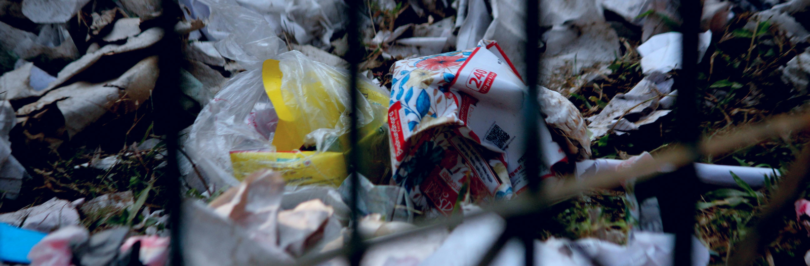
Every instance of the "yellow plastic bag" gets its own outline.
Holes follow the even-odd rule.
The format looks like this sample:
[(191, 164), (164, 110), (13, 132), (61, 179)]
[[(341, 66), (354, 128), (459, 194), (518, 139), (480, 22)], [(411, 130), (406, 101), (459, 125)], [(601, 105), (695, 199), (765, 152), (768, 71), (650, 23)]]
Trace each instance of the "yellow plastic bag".
[[(340, 118), (348, 115), (345, 111), (350, 102), (345, 75), (335, 69), (307, 59), (298, 58), (297, 62), (282, 61), (271, 59), (265, 61), (263, 65), (262, 76), (266, 92), (272, 103), (279, 118), (279, 122), (272, 142), (278, 151), (289, 151), (298, 149), (304, 144), (306, 136), (317, 129), (335, 129), (340, 131), (341, 138), (345, 138), (344, 129), (348, 127)], [(360, 114), (359, 119), (366, 118), (366, 123), (361, 129), (361, 137), (385, 124), (387, 120), (386, 111), (388, 107), (388, 93), (368, 81), (361, 79), (358, 83), (358, 89), (367, 101), (360, 101), (359, 106)], [(370, 117), (372, 121), (367, 121)]]
[[(235, 177), (240, 180), (254, 171), (265, 168), (281, 171), (287, 182), (299, 185), (321, 184), (339, 186), (347, 176), (345, 156), (350, 150), (348, 136), (349, 111), (350, 101), (346, 74), (335, 68), (310, 60), (296, 50), (281, 55), (279, 60), (268, 59), (263, 63), (262, 76), (264, 87), (279, 119), (272, 142), (278, 152), (231, 152), (231, 160)], [(361, 78), (358, 83), (358, 89), (363, 98), (358, 103), (358, 116), (360, 140), (356, 148), (359, 149), (361, 161), (358, 171), (374, 183), (389, 175), (390, 163), (388, 156), (388, 130), (387, 126), (388, 92), (380, 88), (367, 80)], [(314, 144), (316, 151), (297, 151), (306, 145), (310, 148)]]

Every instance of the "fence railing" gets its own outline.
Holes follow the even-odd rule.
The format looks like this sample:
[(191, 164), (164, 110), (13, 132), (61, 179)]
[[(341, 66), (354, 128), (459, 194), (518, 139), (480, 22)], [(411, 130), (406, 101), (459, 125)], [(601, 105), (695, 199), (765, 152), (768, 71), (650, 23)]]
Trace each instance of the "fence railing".
[[(566, 179), (562, 185), (551, 190), (541, 187), (538, 164), (527, 164), (526, 172), (530, 183), (528, 192), (513, 200), (497, 202), (483, 208), (484, 212), (466, 215), (456, 214), (444, 219), (425, 222), (414, 229), (372, 239), (362, 240), (357, 229), (358, 168), (363, 166), (355, 149), (351, 149), (347, 160), (352, 188), (349, 205), (351, 210), (350, 223), (352, 233), (348, 246), (299, 259), (297, 265), (316, 265), (339, 256), (347, 258), (351, 265), (360, 265), (364, 253), (369, 246), (377, 245), (428, 232), (435, 228), (456, 225), (465, 220), (476, 219), (488, 213), (495, 213), (506, 219), (506, 227), (478, 264), (489, 265), (508, 240), (518, 237), (525, 245), (525, 265), (534, 265), (536, 255), (533, 236), (520, 229), (535, 226), (552, 202), (569, 198), (589, 189), (618, 187), (631, 176), (640, 181), (654, 178), (667, 184), (668, 189), (657, 191), (665, 231), (675, 234), (676, 239), (672, 265), (691, 265), (692, 238), (695, 222), (695, 208), (699, 192), (694, 188), (698, 181), (693, 162), (703, 156), (713, 156), (784, 134), (807, 130), (810, 125), (810, 115), (775, 117), (760, 125), (740, 129), (724, 138), (700, 142), (699, 138), (696, 88), (697, 72), (699, 21), (702, 8), (700, 0), (681, 0), (679, 10), (682, 20), (682, 66), (677, 79), (678, 94), (676, 121), (681, 144), (657, 154), (655, 162), (648, 164), (639, 164), (614, 172), (603, 173), (585, 180)], [(160, 76), (154, 95), (156, 112), (160, 112), (158, 123), (165, 130), (168, 154), (167, 176), (177, 176), (169, 184), (172, 198), (169, 202), (171, 237), (171, 265), (183, 265), (182, 248), (182, 234), (203, 232), (184, 232), (181, 226), (181, 193), (177, 157), (177, 136), (180, 130), (173, 121), (172, 113), (179, 113), (180, 37), (174, 31), (174, 25), (182, 15), (175, 0), (164, 0), (161, 20), (165, 33), (160, 50)], [(807, 185), (809, 165), (805, 163), (794, 163), (756, 227), (735, 249), (728, 265), (751, 265), (763, 244), (775, 238), (776, 223), (781, 222), (779, 214), (790, 208)], [(527, 97), (537, 100), (541, 59), (538, 47), (540, 32), (539, 24), (539, 0), (525, 0), (525, 52)], [(350, 11), (347, 31), (349, 47), (346, 59), (350, 64), (350, 77), (349, 88), (351, 100), (350, 125), (352, 129), (357, 129), (358, 120), (356, 115), (358, 66), (363, 56), (363, 46), (360, 42), (360, 12), (363, 0), (346, 0)], [(539, 136), (537, 120), (541, 110), (538, 101), (529, 101), (524, 123), (527, 136)], [(539, 162), (540, 137), (526, 139), (526, 162)], [(358, 131), (349, 130), (350, 143), (353, 148), (358, 143)], [(805, 148), (797, 162), (810, 162), (810, 149)], [(658, 175), (656, 170), (674, 167), (678, 170), (668, 174)], [(591, 258), (594, 265), (603, 265), (597, 259)]]

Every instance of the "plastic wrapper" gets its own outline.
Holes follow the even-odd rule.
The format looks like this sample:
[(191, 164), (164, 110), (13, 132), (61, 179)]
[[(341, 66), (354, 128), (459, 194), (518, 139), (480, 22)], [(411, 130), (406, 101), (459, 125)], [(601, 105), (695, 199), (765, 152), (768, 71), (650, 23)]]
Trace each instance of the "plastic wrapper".
[(274, 57), (280, 53), (286, 51), (286, 43), (276, 36), (282, 32), (277, 21), (275, 25), (271, 23), (261, 14), (254, 9), (244, 7), (231, 0), (190, 0), (184, 1), (186, 6), (191, 6), (196, 15), (207, 19), (207, 25), (202, 31), (209, 39), (216, 40), (215, 47), (222, 56), (236, 61), (243, 67), (249, 70), (261, 68), (261, 64), (263, 60)]
[[(191, 129), (186, 146), (193, 161), (205, 177), (209, 186), (219, 187), (236, 185), (242, 178), (259, 169), (268, 168), (281, 172), (286, 182), (292, 185), (322, 184), (337, 187), (347, 177), (344, 154), (349, 151), (347, 131), (349, 98), (345, 73), (321, 63), (312, 61), (298, 51), (290, 51), (265, 62), (263, 68), (250, 70), (233, 77), (201, 112)], [(366, 97), (358, 103), (358, 116), (361, 139), (358, 146), (365, 166), (360, 172), (376, 183), (388, 172), (387, 130), (385, 111), (388, 107), (387, 92), (366, 80), (361, 80), (359, 86), (360, 94)], [(186, 179), (194, 187), (193, 183), (201, 183), (194, 178)]]
[[(350, 148), (347, 132), (349, 119), (348, 115), (349, 97), (347, 90), (346, 75), (338, 70), (318, 62), (312, 61), (297, 51), (280, 55), (280, 60), (265, 60), (262, 70), (262, 78), (265, 90), (279, 117), (272, 140), (272, 144), (278, 152), (232, 151), (231, 157), (234, 168), (234, 175), (239, 178), (259, 169), (268, 168), (281, 171), (287, 182), (293, 185), (309, 185), (314, 184), (339, 186), (348, 174), (344, 155)], [(358, 147), (369, 162), (361, 173), (379, 180), (385, 173), (386, 140), (385, 117), (387, 93), (369, 81), (361, 80), (358, 84), (358, 90), (365, 98), (358, 103), (358, 121), (362, 138), (358, 143)], [(316, 151), (299, 151), (306, 149)]]
[[(520, 76), (497, 44), (493, 42), (483, 42), (473, 49), (399, 61), (395, 65), (388, 120), (391, 135), (390, 148), (394, 181), (408, 191), (417, 210), (424, 211), (430, 210), (429, 214), (450, 214), (466, 186), (473, 202), (485, 201), (495, 198), (510, 198), (514, 193), (522, 191), (527, 183), (524, 168), (525, 135), (522, 125), (525, 104), (528, 99)], [(538, 162), (525, 162), (542, 165), (542, 176), (551, 176), (550, 167), (565, 159), (565, 155), (553, 140), (538, 111), (539, 136), (544, 141)]]
[[(268, 137), (263, 136), (248, 119), (257, 107), (266, 115), (274, 115), (275, 111), (267, 110), (269, 101), (262, 87), (261, 70), (257, 69), (241, 73), (232, 78), (206, 107), (202, 110), (191, 128), (183, 148), (197, 167), (196, 171), (186, 166), (184, 172), (188, 175), (186, 180), (190, 186), (201, 191), (216, 191), (222, 188), (239, 185), (239, 181), (234, 177), (229, 152), (239, 147), (263, 148), (269, 150), (273, 149)], [(203, 177), (192, 177), (198, 170)], [(200, 180), (206, 181), (204, 185)]]
[[(349, 120), (347, 109), (350, 100), (344, 73), (318, 62), (312, 61), (302, 54), (296, 51), (286, 54), (279, 60), (268, 60), (263, 63), (262, 76), (266, 92), (273, 104), (279, 117), (279, 122), (273, 142), (279, 152), (300, 149), (303, 145), (314, 146), (320, 151), (329, 150), (344, 150), (348, 148), (348, 136), (345, 135)], [(388, 93), (372, 83), (363, 79), (358, 84), (358, 90), (366, 98), (358, 103), (358, 124), (363, 125), (360, 136), (367, 136), (384, 124)], [(339, 146), (332, 147), (333, 143)]]

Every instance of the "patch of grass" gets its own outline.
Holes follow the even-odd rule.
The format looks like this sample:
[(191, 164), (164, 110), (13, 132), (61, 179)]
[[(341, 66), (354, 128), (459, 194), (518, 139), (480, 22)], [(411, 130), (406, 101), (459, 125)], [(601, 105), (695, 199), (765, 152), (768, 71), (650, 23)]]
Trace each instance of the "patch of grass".
[[(567, 96), (571, 100), (584, 116), (587, 117), (599, 113), (608, 103), (615, 96), (620, 93), (625, 93), (632, 89), (643, 77), (642, 71), (640, 65), (640, 57), (630, 48), (630, 44), (625, 41), (625, 45), (628, 51), (624, 56), (613, 61), (607, 68), (611, 70), (611, 74), (606, 76), (599, 77), (592, 81), (582, 86), (576, 91)], [(568, 79), (563, 87), (575, 87), (574, 80)], [(573, 78), (580, 73), (574, 73)]]
[(559, 203), (553, 206), (548, 215), (552, 218), (544, 224), (541, 239), (552, 237), (575, 239), (590, 237), (598, 238), (618, 244), (626, 244), (628, 234), (631, 228), (630, 217), (626, 209), (626, 204), (623, 191), (605, 191), (601, 190), (586, 193), (576, 198)]

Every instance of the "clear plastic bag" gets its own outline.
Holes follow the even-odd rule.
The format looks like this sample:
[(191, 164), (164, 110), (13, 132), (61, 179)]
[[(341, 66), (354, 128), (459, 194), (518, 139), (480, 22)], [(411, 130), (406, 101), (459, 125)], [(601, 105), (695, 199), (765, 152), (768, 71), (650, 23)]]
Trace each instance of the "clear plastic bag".
[[(258, 169), (270, 168), (282, 172), (286, 181), (294, 185), (322, 184), (338, 187), (347, 176), (344, 156), (349, 150), (347, 132), (349, 121), (349, 94), (347, 90), (347, 76), (345, 72), (311, 60), (299, 52), (292, 51), (278, 55), (278, 60), (267, 60), (271, 66), (250, 70), (233, 77), (206, 107), (201, 112), (191, 129), (185, 147), (209, 187), (215, 191), (225, 186), (238, 185), (239, 179)], [(388, 106), (388, 92), (364, 79), (359, 82), (359, 91), (364, 97), (358, 104), (358, 118), (361, 140), (358, 146), (364, 166), (359, 170), (373, 181), (378, 181), (387, 175), (389, 167), (386, 113)], [(191, 187), (200, 188), (201, 182), (192, 178), (187, 178)], [(311, 151), (300, 151), (303, 146)]]
[[(282, 172), (288, 182), (298, 185), (325, 185), (338, 187), (348, 174), (346, 169), (345, 154), (350, 150), (347, 132), (349, 120), (349, 94), (347, 90), (346, 74), (337, 69), (309, 59), (296, 50), (279, 56), (279, 60), (268, 60), (263, 63), (262, 76), (265, 90), (279, 117), (272, 143), (278, 152), (232, 151), (231, 158), (237, 179), (248, 175), (252, 172), (264, 168), (270, 168)], [(387, 97), (388, 93), (369, 81), (362, 79), (358, 84), (358, 91), (365, 97), (357, 104), (361, 141), (357, 144), (365, 164), (371, 167), (361, 167), (360, 172), (371, 176), (373, 180), (378, 181), (387, 173), (387, 128), (386, 123)]]
[[(224, 87), (215, 97), (200, 113), (193, 125), (184, 146), (185, 150), (213, 191), (230, 186), (238, 185), (239, 181), (233, 177), (229, 153), (231, 149), (239, 147), (250, 147), (254, 149), (274, 150), (269, 140), (262, 135), (250, 124), (245, 122), (256, 105), (267, 106), (261, 99), (268, 99), (263, 89), (261, 78), (261, 69), (257, 69), (238, 74), (226, 83)], [(187, 178), (188, 183), (193, 187), (202, 191), (209, 190), (193, 178)]]

